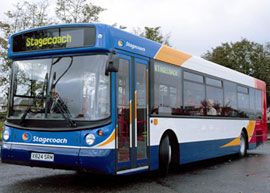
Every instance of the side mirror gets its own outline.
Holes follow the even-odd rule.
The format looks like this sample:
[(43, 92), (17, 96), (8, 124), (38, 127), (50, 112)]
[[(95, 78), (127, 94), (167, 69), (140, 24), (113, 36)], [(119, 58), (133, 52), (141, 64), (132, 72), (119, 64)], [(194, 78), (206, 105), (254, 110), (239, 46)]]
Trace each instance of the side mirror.
[(114, 54), (110, 54), (106, 63), (105, 75), (108, 76), (110, 72), (118, 72), (119, 66), (119, 57)]

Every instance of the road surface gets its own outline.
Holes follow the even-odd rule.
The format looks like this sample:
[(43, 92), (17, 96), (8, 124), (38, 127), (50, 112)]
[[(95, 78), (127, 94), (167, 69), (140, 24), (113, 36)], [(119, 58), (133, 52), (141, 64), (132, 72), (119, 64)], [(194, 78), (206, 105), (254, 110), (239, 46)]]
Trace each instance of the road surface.
[(141, 193), (145, 192), (162, 193), (172, 192), (195, 193), (270, 193), (270, 142), (250, 152), (248, 157), (241, 159), (234, 157), (229, 157), (202, 162), (187, 166), (182, 166), (176, 171), (171, 172), (167, 177), (161, 177), (154, 173), (147, 173), (136, 175), (120, 177), (116, 176), (112, 177), (91, 175), (79, 175), (72, 171), (46, 169), (4, 164), (0, 163), (0, 193), (75, 193), (96, 192), (130, 192)]

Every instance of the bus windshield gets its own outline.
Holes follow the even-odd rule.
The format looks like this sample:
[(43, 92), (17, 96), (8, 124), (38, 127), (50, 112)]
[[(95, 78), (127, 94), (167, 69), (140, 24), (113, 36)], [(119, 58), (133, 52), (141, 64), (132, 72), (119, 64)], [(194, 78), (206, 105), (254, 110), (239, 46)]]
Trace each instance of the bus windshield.
[(61, 120), (65, 118), (64, 114), (68, 114), (68, 118), (76, 120), (90, 121), (101, 120), (110, 117), (110, 80), (109, 76), (105, 76), (105, 68), (107, 59), (107, 55), (90, 55), (88, 56), (64, 57), (48, 59), (41, 59), (17, 61), (13, 62), (13, 79), (11, 103), (9, 118), (21, 119), (24, 115), (24, 119), (57, 119)]

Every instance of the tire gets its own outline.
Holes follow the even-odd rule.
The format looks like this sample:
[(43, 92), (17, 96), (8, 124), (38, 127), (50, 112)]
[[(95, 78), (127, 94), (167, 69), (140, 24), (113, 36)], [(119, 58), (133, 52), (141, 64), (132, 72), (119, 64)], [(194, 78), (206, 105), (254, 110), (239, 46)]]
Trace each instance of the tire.
[(240, 157), (244, 157), (247, 156), (247, 138), (246, 134), (242, 131), (240, 138), (240, 150), (239, 155)]
[(166, 176), (168, 174), (169, 168), (171, 161), (172, 155), (172, 151), (169, 138), (167, 134), (165, 137), (163, 137), (160, 143), (159, 150), (159, 169), (162, 176)]

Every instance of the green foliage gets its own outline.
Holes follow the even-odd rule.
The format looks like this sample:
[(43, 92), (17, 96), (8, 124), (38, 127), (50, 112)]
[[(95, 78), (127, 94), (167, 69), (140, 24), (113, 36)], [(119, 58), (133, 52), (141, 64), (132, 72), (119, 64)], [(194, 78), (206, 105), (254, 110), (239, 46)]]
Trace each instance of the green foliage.
[(99, 18), (99, 14), (103, 11), (105, 10), (105, 9), (99, 6), (94, 5), (90, 3), (86, 0), (57, 0), (57, 4), (56, 7), (55, 12), (57, 16), (62, 22), (67, 23), (76, 23), (87, 22), (85, 23), (93, 22), (97, 22)]
[(46, 25), (52, 23), (52, 20), (47, 16), (48, 10), (48, 0), (44, 0), (39, 2), (35, 3), (25, 1), (23, 2), (19, 2), (15, 5), (13, 10), (10, 10), (5, 13), (7, 19), (0, 21), (0, 32), (2, 32), (0, 38), (0, 75), (1, 73), (0, 80), (0, 87), (1, 85), (6, 92), (7, 90), (9, 77), (8, 79), (9, 70), (11, 65), (11, 60), (9, 60), (7, 56), (8, 42), (8, 36), (12, 33), (26, 29)]
[(160, 31), (160, 26), (156, 27), (145, 27), (144, 37), (145, 37), (154, 41), (161, 43), (163, 43), (163, 36)]
[(4, 123), (6, 115), (6, 112), (2, 112), (1, 114), (0, 112), (0, 141), (2, 141), (2, 132), (4, 127)]
[(232, 43), (224, 43), (220, 46), (218, 46), (210, 51), (207, 51), (202, 57), (208, 60), (249, 75), (262, 80), (266, 82), (268, 88), (267, 93), (267, 98), (270, 103), (270, 91), (269, 93), (270, 85), (270, 43), (265, 46), (255, 42), (249, 41), (247, 39), (243, 39), (240, 41)]
[(10, 25), (9, 26), (9, 31), (5, 31), (8, 33), (12, 33), (29, 28), (41, 26), (51, 23), (49, 18), (48, 17), (47, 12), (48, 14), (48, 0), (44, 0), (36, 3), (25, 1), (21, 3), (19, 2), (14, 6), (14, 10), (10, 11), (8, 11), (4, 14), (7, 16), (8, 20), (6, 24)]
[[(10, 10), (5, 13), (6, 19), (4, 20), (0, 20), (0, 87), (7, 92), (8, 86), (9, 77), (8, 77), (11, 64), (11, 60), (9, 60), (7, 56), (8, 44), (8, 36), (13, 33), (26, 29), (47, 25), (57, 23), (57, 21), (48, 15), (49, 11), (49, 0), (41, 0), (38, 2), (30, 2), (26, 1), (15, 3), (13, 10)], [(62, 22), (68, 23), (75, 22), (73, 23), (82, 22), (89, 22), (98, 21), (98, 16), (104, 9), (98, 6), (94, 5), (90, 3), (86, 0), (58, 0), (56, 5), (55, 12), (58, 18)]]
[(144, 27), (144, 28), (143, 32), (139, 32), (140, 30), (141, 29), (135, 30), (135, 34), (137, 34), (148, 39), (155, 41), (159, 43), (161, 43), (169, 46), (170, 44), (169, 45), (169, 40), (170, 36), (168, 35), (167, 34), (164, 38), (164, 34), (163, 36), (160, 28), (162, 27), (159, 26), (157, 27)]

